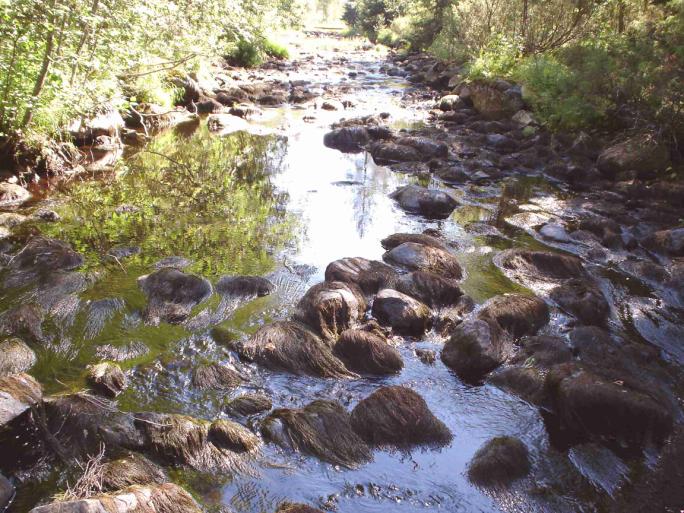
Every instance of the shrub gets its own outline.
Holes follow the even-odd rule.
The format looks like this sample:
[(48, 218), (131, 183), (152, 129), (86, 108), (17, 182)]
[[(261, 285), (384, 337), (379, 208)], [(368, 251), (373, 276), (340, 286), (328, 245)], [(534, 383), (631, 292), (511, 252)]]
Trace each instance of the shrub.
[(289, 53), (288, 49), (284, 46), (280, 45), (269, 40), (265, 40), (263, 44), (263, 51), (267, 56), (281, 60), (289, 59)]
[(236, 42), (234, 50), (228, 54), (227, 59), (231, 65), (246, 67), (256, 67), (264, 61), (259, 47), (255, 41), (249, 41), (245, 39), (241, 39)]

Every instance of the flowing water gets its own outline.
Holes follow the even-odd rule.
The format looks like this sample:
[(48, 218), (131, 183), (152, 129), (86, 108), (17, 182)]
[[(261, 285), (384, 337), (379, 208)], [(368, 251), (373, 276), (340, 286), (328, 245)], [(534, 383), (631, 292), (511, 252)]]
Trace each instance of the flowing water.
[[(539, 409), (491, 386), (466, 386), (439, 361), (426, 365), (413, 353), (416, 348), (439, 350), (445, 340), (433, 331), (420, 341), (394, 339), (406, 363), (398, 376), (344, 380), (311, 378), (273, 372), (241, 362), (213, 338), (217, 328), (235, 338), (245, 337), (270, 321), (287, 318), (306, 288), (322, 280), (326, 265), (336, 259), (349, 256), (382, 259), (381, 239), (390, 234), (436, 228), (457, 244), (457, 254), (467, 274), (462, 287), (478, 304), (497, 294), (524, 290), (504, 276), (491, 261), (497, 251), (515, 246), (544, 247), (525, 230), (499, 220), (530, 202), (559, 201), (566, 193), (544, 180), (524, 177), (487, 187), (452, 190), (462, 205), (446, 220), (430, 221), (402, 212), (387, 195), (399, 186), (418, 179), (375, 164), (367, 153), (347, 154), (323, 146), (323, 135), (342, 113), (317, 110), (312, 121), (310, 109), (287, 106), (269, 109), (245, 131), (221, 134), (209, 133), (204, 120), (161, 133), (145, 147), (130, 149), (115, 169), (91, 179), (72, 181), (44, 203), (60, 213), (61, 221), (21, 226), (71, 243), (86, 259), (87, 285), (53, 307), (45, 330), (49, 343), (31, 372), (49, 394), (82, 389), (85, 365), (103, 358), (118, 359), (129, 375), (129, 387), (118, 399), (121, 410), (183, 413), (209, 420), (226, 416), (222, 409), (230, 399), (247, 391), (264, 391), (277, 407), (300, 407), (317, 398), (336, 399), (348, 409), (382, 385), (404, 384), (421, 393), (434, 413), (454, 432), (453, 442), (443, 449), (375, 450), (373, 461), (351, 471), (267, 444), (250, 469), (230, 475), (207, 475), (181, 469), (174, 470), (171, 478), (187, 487), (206, 508), (244, 513), (272, 512), (282, 500), (303, 502), (341, 513), (437, 511), (459, 512), (593, 511), (623, 480), (629, 465), (640, 465), (640, 458), (623, 460), (609, 450), (588, 444), (564, 452), (551, 446)], [(184, 325), (146, 325), (140, 316), (146, 302), (136, 279), (154, 270), (155, 262), (174, 255), (190, 260), (186, 270), (215, 282), (222, 275), (253, 274), (268, 277), (276, 286), (275, 294), (244, 303), (229, 303), (216, 295), (196, 309)], [(380, 72), (380, 58), (356, 51), (345, 64), (328, 68), (304, 67), (296, 75), (328, 85), (351, 85), (359, 105), (344, 117), (389, 111), (394, 129), (422, 126), (425, 103), (404, 101), (411, 84)], [(466, 465), (480, 445), (491, 437), (506, 434), (521, 438), (531, 451), (533, 472), (508, 490), (485, 491), (472, 486), (465, 477)], [(245, 385), (229, 391), (199, 391), (190, 386), (190, 369), (202, 361), (228, 362), (249, 378)], [(22, 512), (65, 485), (59, 472), (47, 469), (36, 484), (21, 489), (11, 511)], [(27, 301), (35, 291), (18, 290), (4, 293), (2, 309)], [(556, 313), (547, 332), (563, 330), (564, 318)], [(355, 78), (345, 78), (349, 70), (366, 71)]]

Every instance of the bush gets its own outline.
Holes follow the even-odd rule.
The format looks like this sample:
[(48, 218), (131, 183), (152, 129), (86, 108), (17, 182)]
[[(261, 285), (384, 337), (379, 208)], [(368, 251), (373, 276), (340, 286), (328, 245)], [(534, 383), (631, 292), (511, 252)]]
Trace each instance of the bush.
[(273, 58), (281, 60), (289, 59), (289, 52), (287, 48), (283, 46), (266, 39), (263, 45), (263, 50), (266, 55)]
[(227, 55), (227, 59), (231, 65), (245, 67), (255, 67), (259, 65), (264, 61), (259, 47), (255, 41), (249, 41), (245, 39), (240, 39), (235, 45), (234, 50)]

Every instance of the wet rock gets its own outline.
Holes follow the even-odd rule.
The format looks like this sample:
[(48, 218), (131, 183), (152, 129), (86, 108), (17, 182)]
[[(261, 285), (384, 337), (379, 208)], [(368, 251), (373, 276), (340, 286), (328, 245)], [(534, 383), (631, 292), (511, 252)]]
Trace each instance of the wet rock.
[(378, 375), (398, 373), (403, 367), (403, 360), (399, 351), (389, 344), (385, 338), (376, 333), (360, 329), (349, 329), (342, 332), (334, 348), (336, 355), (343, 361), (350, 370), (364, 374), (374, 374)]
[(433, 365), (436, 361), (436, 352), (432, 350), (424, 349), (416, 349), (414, 352), (421, 362), (427, 365)]
[(215, 286), (216, 292), (224, 296), (239, 297), (262, 297), (271, 294), (275, 289), (274, 284), (265, 278), (257, 276), (224, 276), (219, 279)]
[(70, 245), (59, 240), (42, 237), (35, 237), (28, 242), (25, 247), (14, 256), (8, 266), (8, 273), (5, 279), (5, 287), (15, 287), (25, 285), (39, 278), (45, 277), (58, 272), (74, 270), (83, 264), (83, 257), (72, 249)]
[(438, 103), (438, 108), (443, 111), (452, 111), (460, 109), (466, 106), (461, 98), (457, 95), (452, 95), (443, 96)]
[(223, 111), (223, 104), (212, 98), (204, 98), (199, 101), (195, 104), (196, 108), (196, 112), (200, 114), (208, 114)]
[(311, 327), (316, 332), (325, 339), (336, 340), (341, 332), (357, 324), (364, 314), (367, 306), (362, 290), (353, 283), (335, 282), (329, 282), (325, 281), (310, 288), (298, 303), (295, 318)]
[(103, 360), (117, 361), (118, 362), (135, 359), (145, 355), (149, 352), (149, 348), (141, 341), (133, 341), (121, 346), (115, 346), (108, 344), (97, 346), (95, 353), (96, 357)]
[(243, 380), (240, 374), (229, 366), (217, 363), (199, 364), (193, 369), (192, 376), (192, 385), (200, 389), (206, 389), (223, 390), (235, 388), (241, 384)]
[(397, 333), (419, 337), (431, 328), (432, 322), (430, 309), (425, 305), (417, 300), (407, 295), (392, 289), (382, 289), (378, 294), (373, 302), (372, 315), (383, 325), (391, 326)]
[(40, 402), (42, 398), (42, 387), (34, 378), (27, 374), (22, 373), (0, 377), (0, 427), (4, 427), (18, 417)]
[(478, 383), (489, 373), (505, 362), (513, 353), (512, 341), (501, 330), (498, 325), (478, 319), (464, 321), (455, 328), (450, 338), (445, 344), (441, 353), (441, 358), (444, 364), (453, 370), (465, 382)]
[(103, 491), (116, 491), (134, 485), (145, 485), (162, 484), (168, 481), (168, 477), (162, 468), (142, 455), (137, 453), (128, 453), (123, 457), (103, 464), (102, 469), (102, 487)]
[(366, 128), (361, 126), (353, 126), (351, 127), (344, 127), (336, 129), (329, 133), (325, 134), (323, 141), (325, 146), (331, 148), (340, 150), (346, 152), (356, 152), (361, 151), (364, 146), (370, 142), (371, 138)]
[(86, 380), (91, 388), (97, 393), (112, 398), (118, 396), (126, 387), (127, 383), (127, 379), (121, 368), (117, 364), (110, 362), (102, 362), (100, 363), (88, 366)]
[(382, 142), (378, 141), (370, 144), (370, 152), (373, 159), (378, 165), (387, 165), (402, 162), (413, 162), (423, 160), (423, 158), (418, 150), (410, 146), (397, 144), (393, 142)]
[(171, 256), (163, 258), (154, 264), (155, 269), (159, 269), (170, 268), (181, 270), (191, 265), (193, 261), (181, 256)]
[(198, 276), (187, 274), (179, 270), (171, 268), (163, 268), (149, 275), (143, 276), (138, 279), (138, 284), (148, 298), (148, 304), (144, 313), (147, 322), (156, 324), (161, 320), (171, 323), (179, 323), (185, 320), (190, 314), (192, 308), (206, 300), (212, 293), (212, 286), (207, 280)]
[(645, 240), (645, 245), (658, 251), (674, 256), (684, 256), (684, 228), (674, 228), (676, 229), (662, 230), (656, 232)]
[(367, 295), (373, 295), (380, 289), (393, 282), (397, 275), (396, 271), (389, 266), (381, 262), (358, 257), (351, 257), (334, 261), (329, 264), (325, 271), (325, 280), (329, 282), (335, 281), (356, 284)]
[(172, 482), (154, 486), (135, 486), (109, 494), (97, 495), (90, 498), (70, 501), (56, 502), (33, 508), (30, 513), (134, 513), (143, 511), (147, 513), (201, 513), (202, 511), (190, 494)]
[(362, 439), (352, 430), (350, 415), (341, 405), (333, 401), (317, 400), (300, 409), (276, 409), (265, 420), (262, 426), (262, 433), (266, 439), (286, 448), (311, 454), (327, 462), (348, 467), (354, 467), (371, 459), (370, 449)]
[(407, 185), (398, 189), (390, 195), (390, 198), (396, 200), (401, 208), (410, 213), (419, 214), (432, 219), (445, 219), (451, 214), (458, 204), (448, 193), (435, 189), (429, 189), (416, 185)]
[(463, 275), (460, 265), (454, 255), (444, 250), (411, 242), (407, 242), (397, 246), (383, 255), (383, 260), (391, 264), (403, 267), (409, 270), (430, 272), (451, 279), (461, 279)]
[(272, 402), (270, 398), (261, 394), (243, 394), (229, 402), (225, 409), (226, 412), (233, 415), (248, 416), (260, 413), (265, 411), (269, 411), (272, 407)]
[(512, 361), (513, 363), (530, 364), (543, 368), (549, 368), (555, 365), (568, 362), (572, 360), (573, 356), (572, 350), (562, 338), (553, 336), (539, 335), (541, 336), (534, 336), (524, 337), (518, 341), (518, 351)]
[(464, 171), (464, 170), (461, 166), (455, 165), (457, 166), (451, 166), (439, 169), (436, 174), (443, 181), (449, 184), (462, 184), (468, 182), (470, 179), (470, 175)]
[(468, 467), (468, 477), (473, 483), (484, 486), (490, 486), (505, 485), (528, 474), (531, 465), (529, 460), (528, 451), (524, 443), (517, 438), (506, 436), (492, 438), (476, 452)]
[(431, 272), (419, 271), (416, 271), (400, 276), (396, 281), (394, 288), (398, 291), (414, 298), (431, 307), (438, 307), (456, 304), (463, 293), (456, 280), (442, 277)]
[(536, 367), (518, 366), (499, 368), (489, 376), (487, 382), (520, 398), (533, 405), (542, 405), (545, 398), (545, 377), (542, 371)]
[(526, 296), (519, 294), (507, 294), (491, 298), (478, 313), (479, 318), (488, 322), (493, 321), (515, 338), (536, 334), (538, 330), (549, 322), (549, 309), (545, 302), (536, 296)]
[(211, 114), (207, 119), (207, 128), (212, 132), (218, 132), (225, 134), (249, 129), (248, 122), (244, 119), (232, 114), (218, 113), (216, 114)]
[(563, 280), (585, 276), (581, 260), (577, 257), (564, 254), (541, 251), (535, 251), (515, 249), (500, 252), (495, 258), (496, 263), (513, 274), (520, 282), (543, 280)]
[(259, 438), (246, 428), (236, 422), (220, 419), (212, 422), (209, 428), (208, 434), (208, 438), (211, 443), (218, 447), (227, 449), (234, 452), (250, 452), (257, 448), (260, 444)]
[(388, 167), (392, 170), (397, 173), (414, 175), (420, 177), (426, 177), (426, 178), (430, 176), (430, 169), (427, 163), (421, 162), (400, 162), (402, 163), (393, 164)]
[(340, 100), (334, 99), (324, 99), (320, 104), (320, 108), (324, 110), (333, 111), (337, 111), (344, 110), (344, 105)]
[(20, 185), (7, 182), (0, 182), (0, 207), (14, 206), (23, 204), (31, 198), (31, 193)]
[(271, 369), (285, 371), (295, 374), (301, 374), (325, 377), (347, 377), (352, 375), (338, 358), (333, 355), (330, 345), (321, 339), (305, 325), (297, 322), (287, 321), (279, 321), (261, 328), (245, 342), (240, 344), (237, 350), (239, 355), (243, 358), (257, 363)]
[(509, 117), (513, 115), (523, 107), (522, 97), (512, 88), (502, 91), (490, 85), (484, 84), (471, 84), (468, 89), (470, 93), (469, 98), (472, 102), (475, 109), (487, 119), (500, 119)]
[(390, 250), (406, 242), (411, 242), (440, 249), (448, 252), (448, 246), (446, 242), (434, 236), (424, 233), (420, 234), (408, 233), (397, 233), (384, 238), (381, 242), (382, 247), (387, 250)]
[(587, 280), (579, 279), (571, 279), (550, 291), (549, 297), (560, 306), (560, 308), (579, 319), (582, 323), (590, 325), (604, 325), (609, 314), (609, 305), (600, 289), (595, 285)]
[(604, 246), (611, 248), (618, 248), (622, 246), (622, 238), (620, 225), (616, 221), (598, 216), (593, 216), (582, 219), (579, 224), (579, 228), (590, 232), (596, 235)]
[(609, 382), (575, 364), (569, 363), (552, 368), (547, 376), (545, 386), (553, 408), (563, 428), (593, 438), (614, 440), (627, 445), (642, 446), (651, 442), (659, 442), (670, 433), (672, 426), (672, 416), (668, 410), (648, 395), (623, 385), (619, 382)]
[(444, 158), (448, 157), (448, 146), (442, 142), (438, 142), (426, 137), (416, 137), (410, 136), (408, 137), (402, 137), (396, 140), (396, 144), (402, 146), (411, 147), (417, 150), (422, 160), (429, 160), (435, 158)]
[(0, 506), (3, 510), (7, 507), (14, 496), (15, 492), (14, 486), (11, 483), (4, 475), (0, 474)]
[(434, 416), (421, 396), (412, 390), (402, 386), (391, 386), (381, 388), (366, 398), (359, 402), (352, 412), (351, 421), (353, 429), (368, 443), (374, 445), (380, 445), (389, 444), (401, 446), (408, 446), (422, 444), (434, 444), (441, 445), (448, 444), (452, 438), (451, 432), (444, 423)]
[(138, 451), (143, 448), (143, 438), (134, 424), (133, 415), (126, 413), (119, 412), (114, 403), (105, 398), (96, 397), (86, 393), (82, 392), (68, 395), (45, 397), (43, 404), (45, 409), (47, 428), (50, 434), (55, 437), (70, 456), (81, 457), (98, 453), (103, 443), (108, 451), (119, 450), (127, 450)]
[(667, 168), (670, 162), (669, 152), (666, 146), (662, 144), (649, 134), (642, 134), (612, 146), (602, 151), (598, 158), (597, 165), (599, 170), (606, 176), (613, 178), (622, 172), (635, 171), (638, 177), (648, 178)]
[(0, 377), (26, 372), (36, 363), (37, 359), (35, 354), (31, 348), (26, 345), (23, 341), (17, 338), (12, 338), (0, 343)]
[(539, 229), (539, 233), (544, 237), (553, 241), (558, 242), (566, 243), (571, 241), (571, 239), (565, 228), (561, 225), (554, 222), (550, 222), (545, 224)]

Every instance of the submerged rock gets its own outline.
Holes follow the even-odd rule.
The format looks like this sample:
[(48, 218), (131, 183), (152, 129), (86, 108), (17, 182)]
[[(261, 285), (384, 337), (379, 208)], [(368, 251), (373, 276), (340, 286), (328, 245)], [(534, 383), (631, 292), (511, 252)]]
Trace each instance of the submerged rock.
[(241, 357), (272, 369), (286, 371), (295, 374), (305, 374), (324, 377), (348, 377), (352, 375), (338, 358), (333, 355), (330, 345), (321, 339), (305, 325), (297, 322), (287, 321), (279, 321), (261, 328), (245, 342), (239, 345), (237, 351)]
[(383, 260), (391, 264), (406, 268), (411, 271), (423, 271), (430, 272), (444, 277), (458, 280), (463, 277), (462, 269), (455, 256), (447, 251), (433, 247), (411, 242), (406, 242), (395, 247), (383, 255)]
[(222, 390), (235, 388), (241, 384), (243, 380), (240, 374), (229, 366), (217, 363), (210, 363), (206, 364), (200, 364), (194, 367), (192, 374), (192, 385), (200, 389), (207, 389)]
[(531, 467), (527, 448), (521, 440), (508, 436), (502, 436), (491, 439), (478, 450), (471, 461), (468, 468), (468, 477), (473, 483), (484, 486), (490, 486), (505, 485), (528, 474)]
[(431, 307), (436, 307), (452, 305), (456, 304), (463, 293), (456, 280), (442, 277), (434, 273), (422, 271), (415, 271), (410, 273), (403, 275), (396, 280), (395, 289), (402, 293), (412, 297)]
[(239, 396), (228, 403), (225, 408), (226, 412), (232, 415), (248, 416), (260, 413), (265, 411), (269, 411), (272, 407), (272, 402), (270, 398), (261, 394), (252, 394), (250, 393)]
[(595, 285), (587, 280), (579, 279), (572, 279), (550, 291), (549, 297), (559, 305), (563, 310), (579, 319), (582, 323), (590, 325), (604, 325), (609, 313), (609, 305), (600, 289)]
[(308, 453), (331, 463), (348, 467), (354, 467), (371, 459), (370, 447), (352, 430), (349, 413), (339, 404), (331, 401), (317, 400), (302, 409), (277, 409), (266, 418), (262, 426), (262, 432), (267, 439), (283, 447)]
[(376, 294), (378, 290), (393, 282), (397, 275), (396, 271), (386, 264), (378, 261), (357, 257), (351, 257), (334, 261), (329, 264), (325, 271), (325, 280), (329, 282), (336, 281), (355, 284), (367, 295), (371, 295)]
[(482, 320), (466, 320), (455, 328), (450, 338), (445, 344), (441, 353), (441, 358), (445, 365), (454, 370), (461, 379), (467, 382), (479, 382), (490, 372), (498, 367), (512, 355), (513, 347), (510, 338), (506, 336), (496, 324)]
[(37, 279), (49, 276), (58, 272), (74, 270), (82, 265), (84, 261), (83, 256), (74, 251), (69, 244), (55, 239), (40, 237), (35, 237), (28, 242), (25, 247), (14, 256), (8, 266), (8, 272), (4, 283), (5, 287), (15, 287), (25, 285)]
[(0, 428), (5, 426), (23, 414), (42, 400), (42, 386), (30, 375), (23, 373), (3, 377), (0, 377)]
[(407, 295), (392, 289), (383, 289), (378, 294), (373, 303), (372, 314), (381, 324), (392, 327), (392, 329), (398, 333), (420, 337), (432, 327), (432, 318), (430, 309), (425, 305), (419, 301)]
[(215, 285), (216, 292), (224, 296), (237, 297), (261, 297), (271, 294), (275, 289), (274, 284), (265, 278), (257, 276), (223, 276)]
[(352, 428), (368, 443), (374, 445), (390, 444), (400, 446), (408, 446), (422, 444), (446, 445), (452, 440), (452, 434), (445, 424), (433, 415), (422, 397), (411, 389), (401, 386), (391, 386), (381, 388), (360, 402), (353, 410), (351, 416)]
[(0, 343), (0, 377), (25, 372), (29, 370), (37, 361), (34, 351), (21, 340), (17, 338), (12, 338)]
[(102, 362), (100, 363), (88, 366), (86, 380), (90, 386), (96, 393), (112, 398), (116, 397), (126, 388), (127, 382), (126, 376), (123, 372), (119, 365), (111, 362)]
[(437, 189), (430, 189), (416, 185), (408, 185), (400, 188), (390, 194), (390, 198), (396, 200), (401, 208), (410, 213), (420, 214), (428, 218), (439, 219), (445, 219), (451, 214), (458, 204), (452, 196), (445, 192)]
[(515, 338), (527, 335), (535, 335), (538, 330), (549, 322), (549, 309), (545, 302), (536, 296), (526, 296), (519, 294), (507, 294), (498, 296), (489, 300), (478, 313), (478, 317), (483, 320), (495, 322)]
[(517, 341), (518, 351), (511, 362), (523, 364), (529, 363), (541, 368), (549, 368), (555, 365), (568, 362), (573, 359), (573, 352), (564, 339), (556, 336), (541, 335), (535, 336), (524, 337)]
[(282, 503), (278, 508), (275, 513), (325, 513), (318, 509), (304, 504), (296, 503)]
[(362, 290), (353, 283), (337, 282), (329, 282), (325, 281), (311, 287), (298, 303), (295, 315), (296, 319), (306, 324), (325, 339), (336, 340), (341, 332), (356, 325), (363, 317), (367, 306)]
[(145, 311), (145, 317), (148, 322), (156, 324), (161, 320), (171, 323), (179, 323), (185, 320), (190, 314), (192, 308), (206, 300), (212, 293), (212, 287), (209, 281), (198, 276), (187, 274), (177, 269), (171, 268), (163, 268), (149, 275), (143, 276), (138, 279), (139, 286), (148, 298), (148, 304)]
[(190, 494), (172, 482), (159, 485), (151, 486), (135, 486), (114, 492), (110, 494), (104, 494), (85, 499), (55, 502), (46, 505), (33, 508), (30, 513), (136, 513), (140, 512), (151, 513), (201, 513), (202, 511)]
[(343, 331), (334, 347), (336, 355), (342, 359), (350, 370), (360, 373), (373, 374), (377, 375), (398, 373), (403, 367), (403, 360), (399, 351), (389, 344), (385, 338), (376, 333), (360, 329), (351, 329)]
[(557, 253), (516, 249), (510, 249), (502, 252), (495, 257), (495, 263), (509, 271), (521, 282), (544, 280), (557, 281), (585, 276), (581, 260), (574, 256)]
[(613, 440), (631, 446), (643, 446), (653, 442), (660, 442), (670, 433), (673, 423), (672, 415), (668, 410), (650, 396), (626, 386), (620, 382), (610, 382), (572, 363), (568, 363), (553, 368), (547, 376), (545, 386), (553, 410), (564, 428), (573, 432), (592, 438)]
[(491, 384), (517, 396), (527, 402), (534, 405), (542, 405), (545, 400), (545, 377), (543, 371), (536, 367), (529, 366), (512, 366), (498, 369), (489, 376), (487, 383)]
[(427, 233), (416, 234), (412, 233), (395, 233), (381, 240), (382, 247), (388, 251), (404, 243), (409, 242), (431, 247), (445, 251), (449, 251), (449, 248), (445, 241), (437, 237), (430, 235)]
[(168, 477), (162, 468), (142, 455), (137, 453), (129, 453), (123, 457), (103, 464), (102, 469), (102, 487), (103, 491), (116, 491), (134, 485), (145, 485), (162, 484), (168, 481)]

